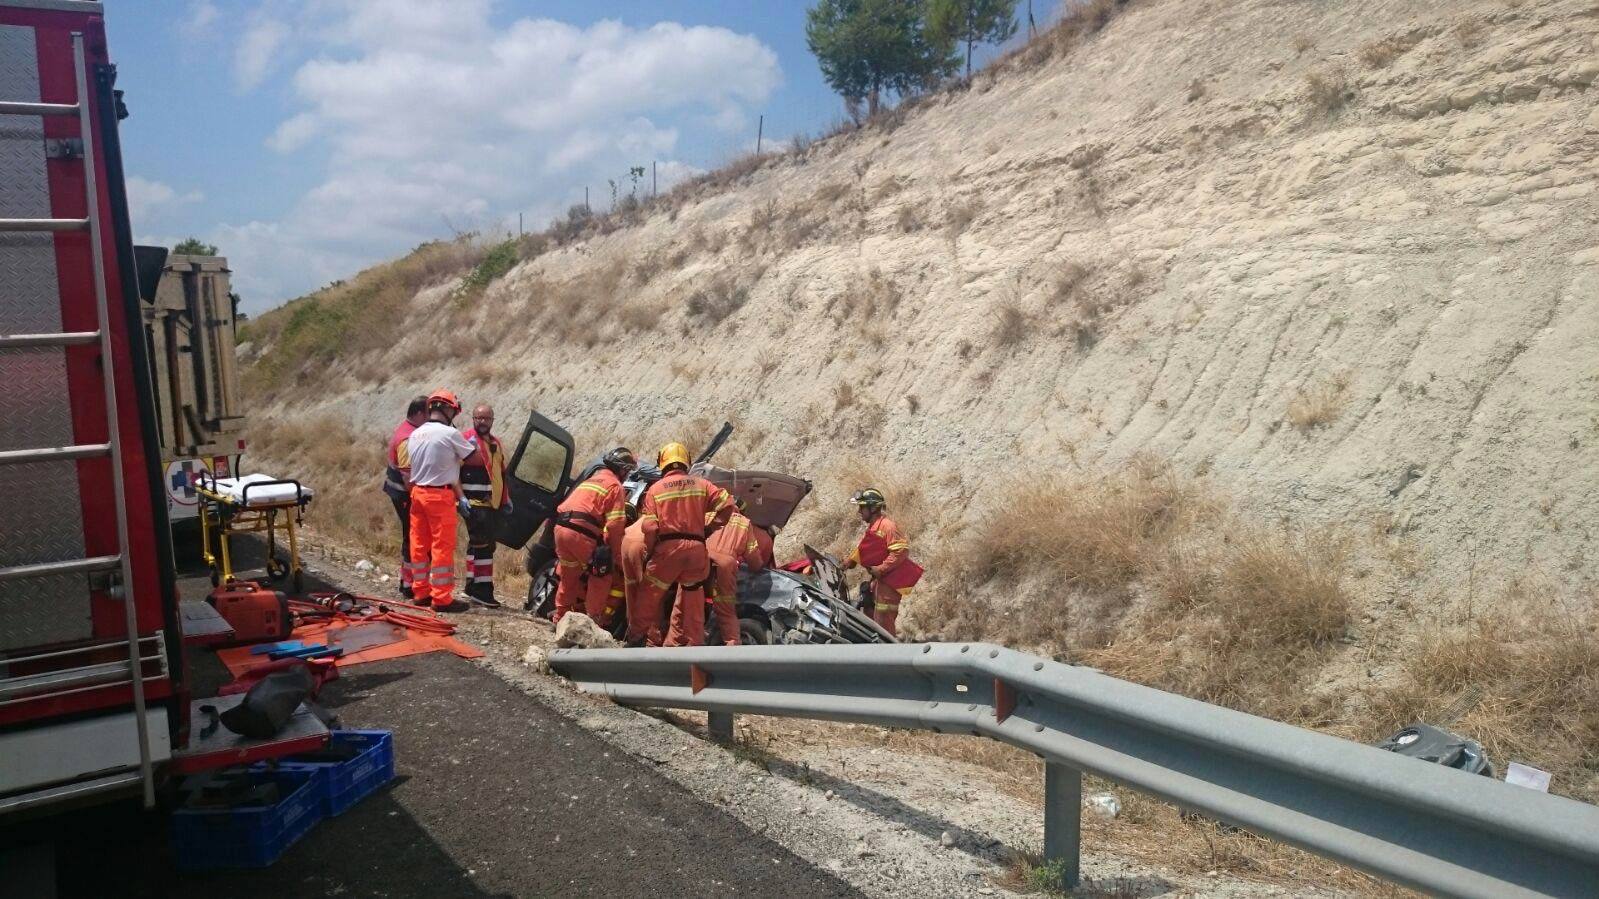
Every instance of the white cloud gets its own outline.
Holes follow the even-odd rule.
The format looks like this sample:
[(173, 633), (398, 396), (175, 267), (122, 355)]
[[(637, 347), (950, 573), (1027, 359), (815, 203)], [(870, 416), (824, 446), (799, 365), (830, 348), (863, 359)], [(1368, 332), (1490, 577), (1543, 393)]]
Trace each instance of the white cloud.
[(234, 60), (234, 74), (236, 83), (241, 90), (250, 90), (260, 85), (281, 59), (283, 46), (291, 35), (291, 30), (286, 23), (270, 16), (259, 14), (252, 17), (235, 51)]
[(280, 124), (266, 143), (277, 152), (325, 153), (324, 176), (281, 221), (241, 225), (215, 238), (230, 245), (230, 257), (263, 265), (253, 273), (233, 264), (247, 301), (256, 308), (301, 292), (449, 231), (495, 226), (527, 212), (530, 227), (568, 208), (589, 185), (597, 208), (608, 202), (606, 179), (625, 183), (628, 167), (657, 161), (662, 189), (701, 170), (677, 159), (683, 128), (743, 127), (782, 81), (776, 54), (756, 38), (722, 28), (663, 23), (641, 28), (606, 20), (584, 28), (548, 19), (492, 20), (490, 0), (304, 0), (295, 12), (279, 5), (265, 22), (295, 22), (295, 40), (287, 46), (288, 29), (242, 40), (236, 60), (240, 83), (260, 84), (280, 49), (304, 53), (289, 80), (298, 109)]
[(302, 113), (282, 122), (268, 139), (267, 143), (270, 148), (279, 153), (290, 153), (306, 145), (314, 136), (317, 130), (317, 120), (311, 115)]
[(191, 0), (186, 15), (179, 23), (179, 32), (186, 37), (198, 38), (207, 35), (221, 16), (219, 8), (209, 0)]
[(125, 184), (131, 218), (136, 226), (144, 226), (152, 221), (159, 220), (165, 212), (177, 206), (199, 203), (205, 198), (202, 192), (195, 190), (180, 192), (168, 184), (134, 175), (126, 177)]

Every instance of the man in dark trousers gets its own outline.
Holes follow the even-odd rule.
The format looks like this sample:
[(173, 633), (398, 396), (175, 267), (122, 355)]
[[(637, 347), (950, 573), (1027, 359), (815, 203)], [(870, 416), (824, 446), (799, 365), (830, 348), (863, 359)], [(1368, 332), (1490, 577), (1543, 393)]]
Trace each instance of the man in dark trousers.
[(506, 481), (506, 455), (499, 439), (492, 434), (494, 411), (488, 404), (479, 404), (472, 412), (472, 427), (463, 434), (475, 452), (463, 461), (460, 474), (462, 490), (471, 505), (467, 520), (468, 540), (465, 596), (474, 602), (494, 609), (502, 605), (494, 598), (493, 567), (498, 517), (512, 508)]
[(387, 461), (383, 490), (389, 496), (399, 519), (401, 532), (401, 559), (399, 593), (408, 600), (414, 597), (413, 583), (417, 573), (411, 560), (409, 519), (410, 505), (407, 482), (410, 465), (407, 442), (411, 433), (426, 420), (426, 396), (418, 395), (410, 400), (405, 418), (394, 430), (387, 444)]

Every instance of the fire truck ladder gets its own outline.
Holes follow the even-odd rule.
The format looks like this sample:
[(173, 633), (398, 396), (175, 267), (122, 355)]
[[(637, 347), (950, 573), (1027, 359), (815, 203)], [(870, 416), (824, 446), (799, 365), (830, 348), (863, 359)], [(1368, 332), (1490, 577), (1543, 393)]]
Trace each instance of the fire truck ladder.
[[(144, 657), (141, 651), (132, 585), (123, 461), (119, 430), (111, 335), (109, 330), (108, 301), (96, 165), (97, 153), (92, 131), (84, 34), (72, 33), (77, 100), (74, 104), (31, 102), (0, 102), (0, 115), (76, 116), (79, 122), (86, 195), (86, 218), (0, 219), (0, 232), (87, 232), (92, 253), (97, 319), (96, 331), (11, 335), (0, 335), (0, 350), (99, 344), (108, 428), (108, 443), (22, 449), (0, 452), (0, 465), (108, 457), (113, 476), (118, 552), (114, 555), (0, 568), (0, 582), (62, 574), (120, 570), (120, 587), (109, 592), (121, 600), (125, 613), (128, 679), (131, 685), (139, 746), (139, 774), (145, 807), (154, 806), (154, 781), (144, 685), (144, 661), (161, 660), (159, 647), (154, 657)], [(99, 689), (107, 684), (102, 683), (84, 689)]]

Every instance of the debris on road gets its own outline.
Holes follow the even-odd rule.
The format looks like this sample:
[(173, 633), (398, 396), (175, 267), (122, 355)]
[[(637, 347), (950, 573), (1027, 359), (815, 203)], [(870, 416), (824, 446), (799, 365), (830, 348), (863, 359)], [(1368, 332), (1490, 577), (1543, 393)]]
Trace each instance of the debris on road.
[(1109, 793), (1099, 793), (1087, 798), (1084, 803), (1091, 813), (1102, 820), (1113, 820), (1119, 815), (1121, 807), (1117, 797)]

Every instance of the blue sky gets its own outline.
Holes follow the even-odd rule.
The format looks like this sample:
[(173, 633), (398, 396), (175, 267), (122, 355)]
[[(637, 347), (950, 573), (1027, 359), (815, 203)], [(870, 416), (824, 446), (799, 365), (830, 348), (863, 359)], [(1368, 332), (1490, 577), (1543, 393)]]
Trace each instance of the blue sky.
[(581, 198), (587, 184), (597, 208), (609, 203), (608, 177), (625, 182), (628, 166), (659, 163), (663, 186), (753, 148), (758, 116), (764, 114), (769, 140), (822, 130), (842, 115), (842, 105), (821, 79), (802, 33), (807, 2), (493, 0), (160, 0), (142, 4), (108, 3), (111, 49), (132, 116), (123, 123), (123, 144), (137, 239), (166, 244), (191, 234), (216, 244), (229, 258), (247, 310), (259, 311), (431, 239), (462, 231), (514, 228), (519, 212), (533, 229)]

